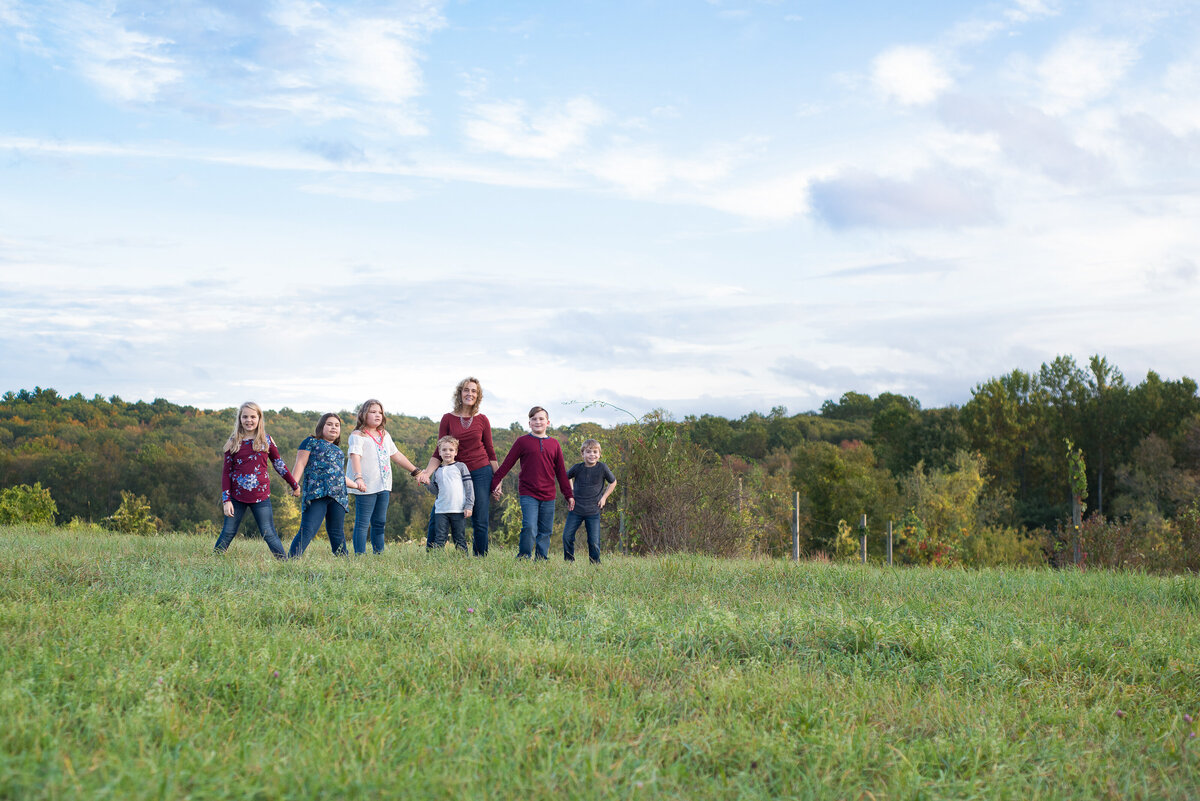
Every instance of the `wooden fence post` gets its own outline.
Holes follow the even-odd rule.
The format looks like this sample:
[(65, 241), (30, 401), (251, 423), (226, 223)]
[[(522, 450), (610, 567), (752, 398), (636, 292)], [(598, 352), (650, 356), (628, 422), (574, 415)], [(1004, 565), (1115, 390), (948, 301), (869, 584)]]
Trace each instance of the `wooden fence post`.
[(889, 519), (887, 526), (887, 562), (888, 566), (892, 566), (893, 562), (893, 522)]

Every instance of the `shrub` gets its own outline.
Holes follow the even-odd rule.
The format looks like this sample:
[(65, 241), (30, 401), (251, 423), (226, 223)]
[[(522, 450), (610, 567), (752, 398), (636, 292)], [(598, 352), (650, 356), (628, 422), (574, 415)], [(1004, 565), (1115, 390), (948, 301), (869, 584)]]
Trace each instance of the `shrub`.
[(66, 530), (76, 533), (104, 533), (104, 529), (99, 525), (83, 518), (79, 516), (73, 516), (65, 526)]
[(39, 482), (31, 486), (24, 484), (6, 488), (0, 492), (0, 523), (5, 525), (22, 524), (53, 525), (57, 508), (48, 488), (43, 488)]
[(627, 545), (634, 553), (660, 553), (685, 551), (727, 556), (744, 553), (754, 543), (743, 527), (738, 508), (738, 487), (736, 477), (717, 455), (682, 436), (678, 425), (653, 412), (642, 425), (619, 426), (614, 432), (617, 448), (616, 458), (609, 462), (625, 490), (622, 495), (627, 527)]
[(1040, 539), (1010, 525), (985, 528), (969, 534), (962, 543), (961, 555), (964, 564), (971, 567), (987, 567), (1020, 566), (1030, 567), (1046, 565), (1046, 560)]
[(124, 533), (147, 535), (157, 533), (162, 526), (162, 521), (151, 513), (149, 502), (145, 497), (121, 490), (121, 505), (112, 516), (103, 519), (102, 526), (108, 530)]
[[(1177, 528), (1175, 523), (1165, 520), (1149, 509), (1122, 520), (1108, 521), (1096, 512), (1084, 519), (1080, 531), (1082, 565), (1090, 567), (1145, 570), (1151, 572), (1171, 572), (1185, 569), (1187, 556), (1184, 552), (1179, 528), (1186, 528), (1186, 523)], [(1051, 550), (1059, 552), (1056, 566), (1069, 566), (1073, 560), (1070, 528), (1064, 525), (1050, 544)]]
[(843, 519), (838, 519), (834, 544), (834, 557), (837, 561), (846, 562), (857, 561), (860, 557), (860, 541), (853, 532), (849, 523)]
[(961, 539), (950, 532), (931, 532), (914, 510), (910, 510), (902, 520), (899, 533), (899, 553), (903, 561), (912, 564), (931, 566), (944, 566), (955, 563), (960, 559)]

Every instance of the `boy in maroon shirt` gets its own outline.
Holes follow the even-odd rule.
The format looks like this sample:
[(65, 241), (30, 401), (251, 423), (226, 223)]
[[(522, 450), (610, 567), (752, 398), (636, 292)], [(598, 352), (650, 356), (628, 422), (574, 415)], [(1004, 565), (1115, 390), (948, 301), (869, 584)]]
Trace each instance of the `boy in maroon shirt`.
[(536, 560), (548, 560), (548, 548), (553, 525), (556, 495), (555, 480), (568, 502), (568, 511), (574, 509), (574, 497), (567, 475), (561, 447), (559, 442), (545, 433), (549, 425), (548, 414), (544, 408), (536, 406), (529, 411), (529, 427), (531, 433), (518, 438), (492, 479), (492, 495), (498, 499), (501, 495), (501, 480), (518, 460), (521, 464), (518, 486), (519, 500), (522, 516), (522, 524), (517, 558), (533, 558), (536, 531)]

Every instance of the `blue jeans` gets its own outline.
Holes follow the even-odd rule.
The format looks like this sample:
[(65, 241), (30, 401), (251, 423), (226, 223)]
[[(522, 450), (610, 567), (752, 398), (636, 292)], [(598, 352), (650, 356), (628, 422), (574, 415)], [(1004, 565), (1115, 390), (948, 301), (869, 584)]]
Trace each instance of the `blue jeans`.
[(342, 556), (347, 554), (343, 527), (346, 510), (334, 499), (327, 496), (312, 500), (302, 514), (299, 530), (289, 547), (288, 558), (296, 558), (302, 555), (318, 531), (324, 520), (333, 555)]
[(355, 554), (365, 554), (367, 534), (369, 528), (373, 552), (380, 555), (384, 550), (384, 530), (390, 496), (389, 490), (377, 493), (355, 495), (355, 519), (352, 537)]
[(433, 517), (434, 532), (432, 540), (427, 541), (427, 549), (444, 548), (448, 533), (452, 536), (455, 547), (466, 555), (467, 549), (465, 531), (465, 515), (461, 512), (456, 513), (435, 513)]
[(554, 520), (555, 500), (542, 501), (528, 495), (519, 495), (519, 502), (522, 514), (522, 526), (519, 539), (519, 549), (517, 558), (534, 558), (535, 530), (536, 532), (536, 559), (541, 560), (548, 559), (548, 548)]
[(569, 511), (566, 518), (563, 535), (564, 559), (568, 561), (574, 561), (575, 535), (579, 525), (583, 523), (586, 529), (589, 558), (592, 563), (600, 563), (600, 514), (582, 516), (573, 511)]
[(236, 535), (246, 510), (250, 510), (262, 536), (271, 552), (279, 559), (284, 559), (287, 555), (273, 524), (273, 508), (269, 498), (260, 502), (249, 504), (232, 499), (235, 514), (231, 517), (225, 516), (222, 530), (215, 545), (214, 550), (219, 553), (225, 552)]
[[(474, 502), (471, 520), (473, 538), (472, 549), (475, 556), (485, 556), (489, 548), (489, 522), (491, 483), (494, 471), (490, 464), (470, 472), (474, 493)], [(427, 533), (427, 547), (434, 543), (434, 521), (435, 513), (431, 512)]]

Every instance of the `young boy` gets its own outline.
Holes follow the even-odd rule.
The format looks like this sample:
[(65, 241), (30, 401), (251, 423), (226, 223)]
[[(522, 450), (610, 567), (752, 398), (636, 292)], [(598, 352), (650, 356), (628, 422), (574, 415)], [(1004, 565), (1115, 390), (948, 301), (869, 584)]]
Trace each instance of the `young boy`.
[(549, 425), (548, 414), (543, 407), (535, 406), (529, 412), (529, 433), (518, 438), (492, 479), (492, 495), (498, 499), (502, 494), (500, 488), (502, 479), (519, 459), (521, 464), (518, 486), (522, 523), (517, 558), (533, 558), (536, 531), (536, 559), (548, 560), (548, 547), (554, 519), (556, 492), (555, 479), (568, 501), (568, 512), (574, 509), (575, 500), (566, 471), (560, 443), (546, 433)]
[(449, 530), (457, 550), (467, 553), (465, 530), (465, 519), (471, 517), (474, 503), (474, 488), (469, 471), (465, 464), (455, 461), (459, 444), (456, 438), (448, 435), (440, 438), (437, 443), (437, 449), (442, 465), (431, 474), (428, 489), (436, 498), (433, 513), (433, 527), (427, 538), (427, 549), (444, 548)]
[(601, 447), (596, 439), (587, 439), (580, 450), (584, 462), (574, 464), (567, 473), (575, 496), (575, 508), (567, 514), (563, 535), (564, 560), (574, 562), (575, 534), (581, 522), (586, 528), (590, 563), (600, 564), (600, 513), (616, 485), (616, 479), (609, 467), (600, 461)]

